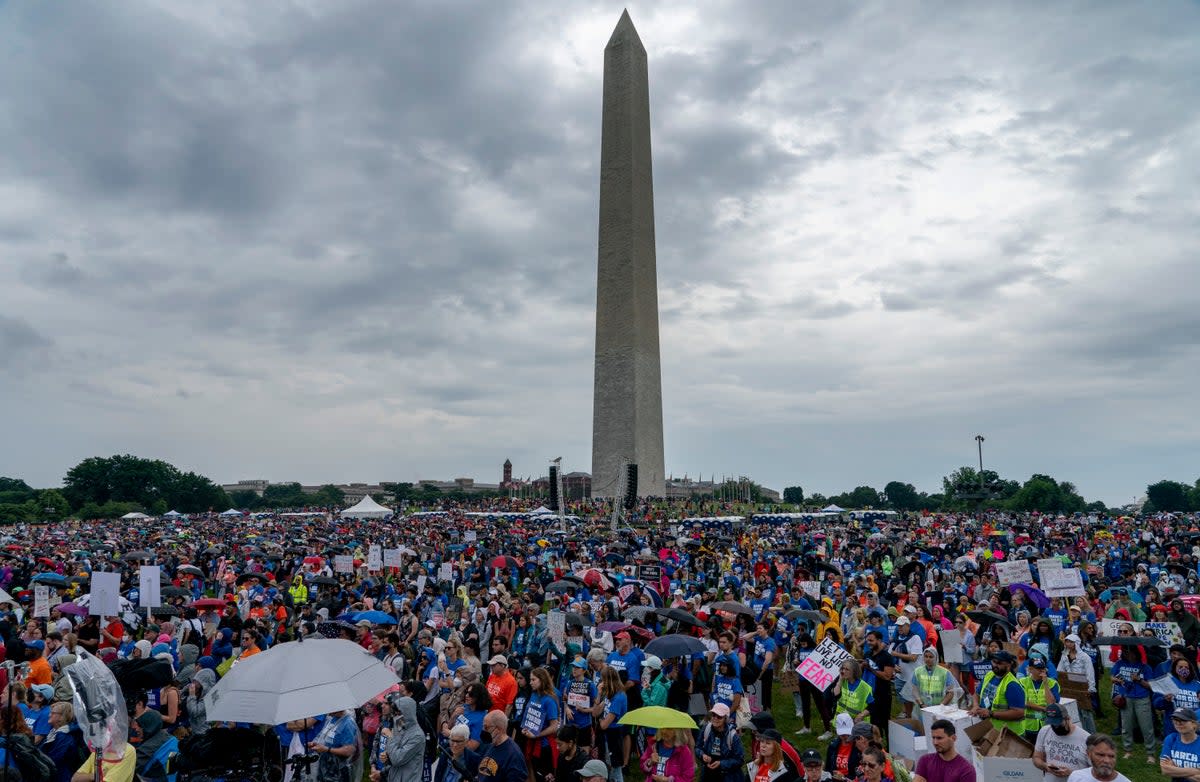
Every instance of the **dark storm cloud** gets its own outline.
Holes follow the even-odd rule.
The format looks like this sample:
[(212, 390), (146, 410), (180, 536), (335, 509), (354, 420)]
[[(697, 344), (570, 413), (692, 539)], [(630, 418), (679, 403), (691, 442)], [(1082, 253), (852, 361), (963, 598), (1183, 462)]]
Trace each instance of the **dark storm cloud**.
[[(0, 387), (0, 404), (21, 406), (29, 442), (45, 443), (0, 470), (52, 484), (82, 451), (179, 447), (187, 466), (223, 479), (253, 476), (311, 481), (475, 474), (486, 481), (506, 455), (528, 474), (550, 450), (588, 468), (602, 50), (621, 9), (521, 4), (345, 2), (318, 8), (289, 2), (178, 6), (126, 0), (99, 5), (9, 4), (0, 7), (0, 247), (0, 349), (23, 360), (23, 380)], [(713, 462), (781, 486), (800, 475), (814, 489), (944, 474), (961, 457), (941, 439), (916, 456), (899, 445), (932, 430), (949, 441), (985, 420), (1013, 432), (1018, 398), (1035, 440), (1011, 453), (1014, 473), (1039, 471), (1025, 454), (1055, 451), (1055, 428), (1106, 413), (1108, 394), (1164, 414), (1183, 404), (1166, 389), (1195, 379), (1194, 256), (1198, 228), (1188, 202), (1198, 164), (1196, 8), (1163, 3), (1151, 15), (1125, 4), (971, 7), (716, 2), (630, 9), (649, 52), (668, 461)], [(1074, 478), (1089, 495), (1125, 496), (1148, 478), (1123, 466), (1084, 464)], [(840, 425), (854, 457), (814, 459), (779, 447), (778, 431), (837, 440)], [(1158, 478), (1174, 467), (1150, 452), (1154, 423), (1113, 431)], [(1159, 390), (1112, 373), (1111, 366), (1158, 373)], [(1066, 393), (1079, 400), (1065, 413), (1053, 405)], [(53, 424), (62, 437), (33, 437)], [(373, 436), (346, 447), (353, 431)]]

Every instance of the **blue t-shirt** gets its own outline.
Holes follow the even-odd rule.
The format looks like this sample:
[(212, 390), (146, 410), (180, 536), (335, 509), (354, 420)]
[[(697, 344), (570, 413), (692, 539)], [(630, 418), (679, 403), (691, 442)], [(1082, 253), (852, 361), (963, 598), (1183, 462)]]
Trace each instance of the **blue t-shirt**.
[[(527, 701), (520, 725), (522, 731), (527, 731), (536, 735), (542, 731), (559, 717), (557, 699), (550, 695), (542, 695), (532, 694)], [(549, 746), (549, 737), (544, 737), (540, 740), (543, 746)]]
[(456, 724), (462, 724), (467, 726), (470, 732), (469, 739), (476, 742), (480, 741), (482, 733), (482, 727), (483, 719), (485, 715), (485, 711), (465, 711), (456, 719)]
[(607, 730), (610, 732), (616, 731), (622, 734), (626, 731), (626, 726), (619, 724), (619, 720), (627, 713), (628, 707), (627, 705), (628, 701), (625, 692), (619, 692), (609, 700), (606, 704), (602, 715), (602, 719), (610, 714), (615, 717)]
[(713, 676), (712, 704), (722, 703), (732, 708), (732, 703), (734, 695), (739, 694), (744, 694), (744, 688), (739, 678), (735, 676), (729, 677), (718, 675)]
[(564, 705), (573, 709), (569, 724), (579, 728), (590, 726), (592, 722), (590, 710), (596, 703), (597, 695), (597, 689), (594, 683), (587, 679), (578, 681), (572, 680), (566, 684), (561, 693)]
[(755, 664), (763, 671), (774, 669), (774, 659), (770, 664), (764, 665), (765, 656), (769, 652), (773, 653), (777, 651), (777, 645), (774, 639), (769, 637), (764, 639), (760, 638), (755, 638)]
[(1144, 663), (1134, 663), (1123, 661), (1117, 661), (1111, 671), (1111, 677), (1123, 679), (1123, 684), (1118, 686), (1121, 694), (1128, 698), (1140, 698), (1147, 697), (1150, 693), (1148, 682), (1153, 676), (1151, 669)]
[(1160, 758), (1169, 758), (1178, 766), (1185, 768), (1200, 768), (1200, 737), (1195, 738), (1192, 742), (1185, 744), (1177, 732), (1168, 735), (1164, 738)]
[(26, 724), (31, 730), (34, 736), (46, 736), (50, 731), (49, 716), (51, 708), (47, 705), (39, 709), (35, 709), (24, 703), (19, 703), (19, 707), (23, 713)]
[(619, 672), (626, 672), (628, 681), (641, 682), (641, 668), (644, 658), (644, 654), (640, 648), (633, 647), (624, 656), (615, 650), (606, 657), (606, 663)]

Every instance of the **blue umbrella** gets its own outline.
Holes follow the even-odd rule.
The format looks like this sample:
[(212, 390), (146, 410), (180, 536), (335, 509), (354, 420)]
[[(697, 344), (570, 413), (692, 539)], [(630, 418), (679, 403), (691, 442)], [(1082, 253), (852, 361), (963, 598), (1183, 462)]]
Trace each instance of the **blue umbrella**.
[(1136, 591), (1123, 587), (1113, 587), (1104, 591), (1100, 594), (1099, 599), (1104, 602), (1108, 602), (1112, 600), (1115, 593), (1118, 597), (1122, 593), (1136, 603), (1140, 604), (1144, 604), (1144, 599), (1141, 594)]
[(364, 620), (376, 625), (396, 625), (397, 621), (394, 617), (384, 612), (375, 610), (358, 612), (351, 615), (351, 621), (356, 623)]
[(31, 583), (43, 584), (45, 585), (64, 588), (68, 586), (68, 581), (63, 575), (52, 572), (46, 572), (35, 575), (31, 580)]

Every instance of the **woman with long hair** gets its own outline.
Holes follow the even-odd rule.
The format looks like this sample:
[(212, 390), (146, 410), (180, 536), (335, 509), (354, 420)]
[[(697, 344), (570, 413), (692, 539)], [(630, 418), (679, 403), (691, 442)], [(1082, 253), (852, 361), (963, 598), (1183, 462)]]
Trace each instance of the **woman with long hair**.
[(1134, 723), (1141, 727), (1148, 765), (1158, 763), (1154, 751), (1156, 746), (1151, 698), (1150, 681), (1154, 676), (1150, 668), (1144, 661), (1140, 647), (1130, 646), (1113, 646), (1121, 650), (1119, 659), (1115, 662), (1111, 672), (1112, 676), (1114, 702), (1120, 710), (1123, 724), (1122, 739), (1125, 759), (1132, 757)]
[(598, 719), (597, 745), (606, 756), (611, 773), (609, 782), (624, 782), (623, 769), (626, 762), (625, 747), (625, 739), (629, 730), (618, 722), (628, 709), (628, 703), (624, 686), (617, 671), (609, 665), (602, 668), (598, 706), (595, 715)]
[[(758, 732), (756, 736), (758, 747), (757, 755), (746, 767), (747, 773), (751, 782), (797, 782), (799, 775), (785, 763), (782, 748), (782, 736), (776, 728), (769, 728)], [(662, 782), (657, 779), (653, 782)]]
[(525, 751), (530, 781), (544, 779), (547, 774), (552, 775), (557, 762), (557, 746), (554, 740), (560, 723), (558, 701), (551, 675), (545, 667), (533, 668), (530, 674), (530, 684), (531, 692), (518, 730), (525, 739)]
[(690, 731), (679, 729), (659, 729), (654, 736), (649, 738), (641, 759), (641, 768), (648, 782), (692, 782), (695, 776), (695, 759)]

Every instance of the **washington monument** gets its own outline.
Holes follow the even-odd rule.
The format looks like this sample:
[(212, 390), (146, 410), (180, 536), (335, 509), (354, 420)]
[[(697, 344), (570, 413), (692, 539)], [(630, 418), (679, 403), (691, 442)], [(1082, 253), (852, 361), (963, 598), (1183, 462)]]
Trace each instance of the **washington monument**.
[(637, 496), (665, 496), (663, 431), (647, 55), (628, 13), (624, 11), (604, 51), (602, 130), (593, 423), (592, 492), (596, 497), (614, 497), (622, 492), (623, 463), (638, 465), (638, 486), (625, 487), (625, 493)]

